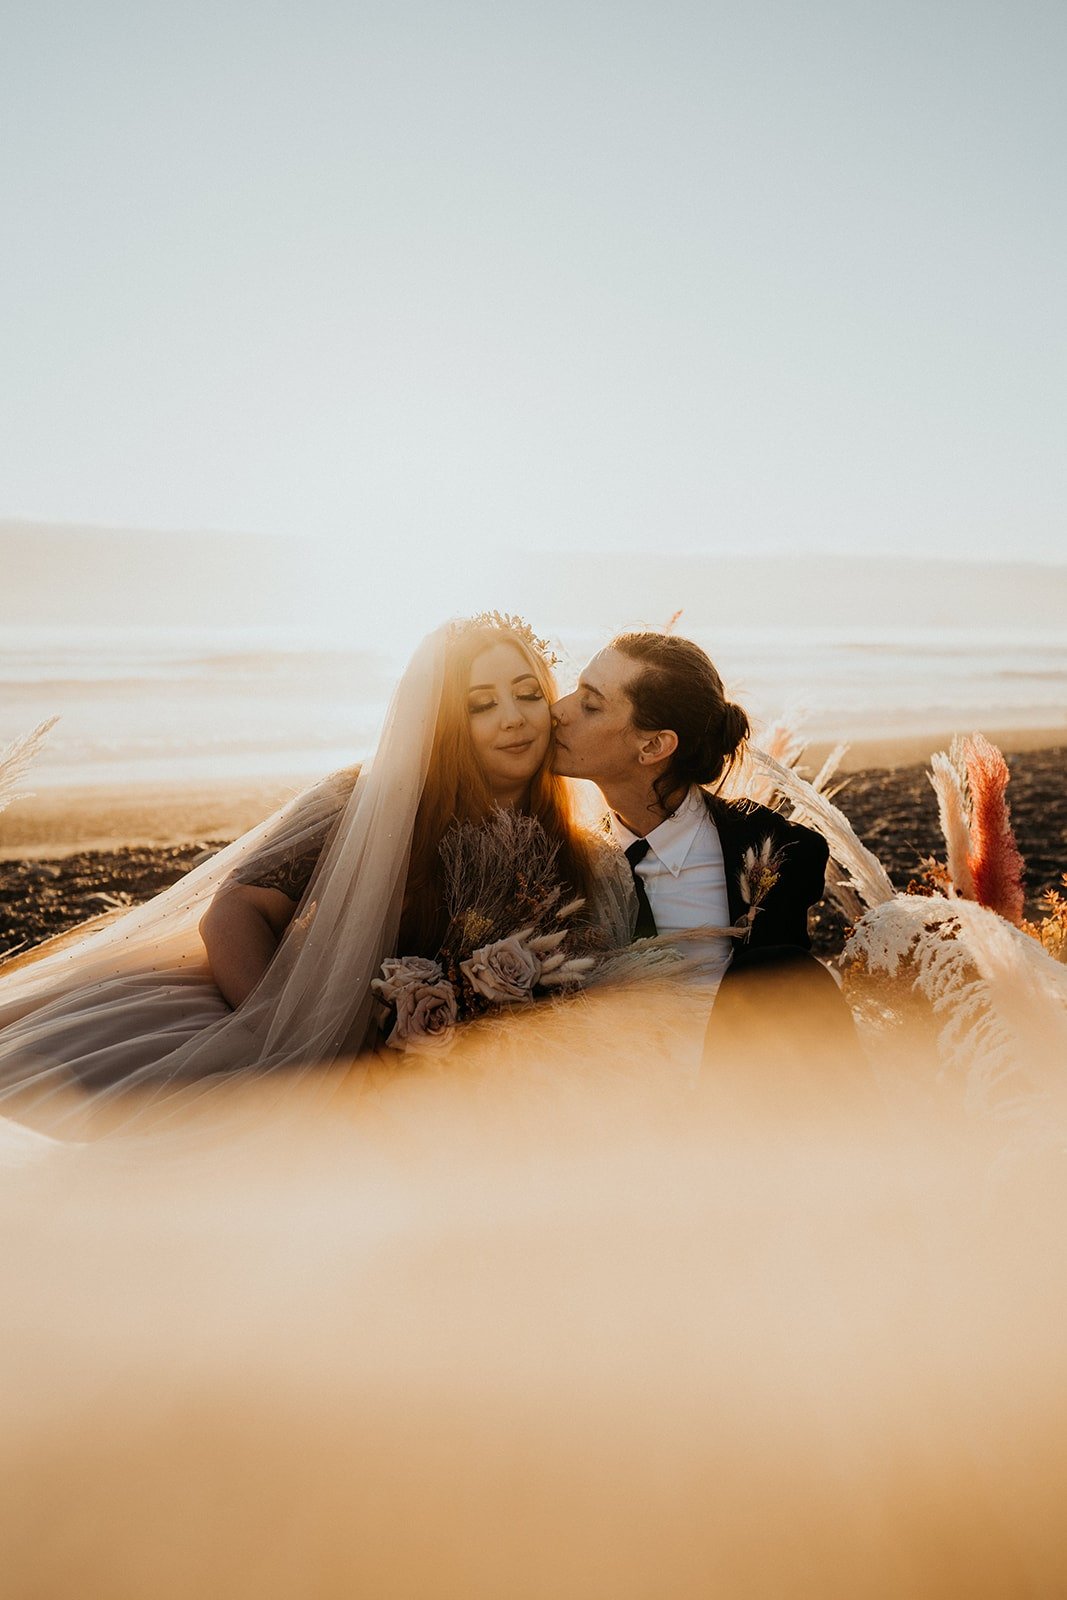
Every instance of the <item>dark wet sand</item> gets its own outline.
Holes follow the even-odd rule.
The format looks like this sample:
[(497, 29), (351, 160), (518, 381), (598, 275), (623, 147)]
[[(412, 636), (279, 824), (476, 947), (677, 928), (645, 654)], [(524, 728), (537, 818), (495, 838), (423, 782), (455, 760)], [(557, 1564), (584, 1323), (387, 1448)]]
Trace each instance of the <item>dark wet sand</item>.
[[(292, 782), (171, 793), (132, 789), (122, 794), (66, 793), (13, 804), (3, 818), (0, 836), (0, 955), (24, 949), (102, 913), (141, 902), (171, 884), (202, 859), (265, 816), (299, 787)], [(943, 854), (935, 801), (924, 762), (909, 765), (875, 766), (851, 773), (836, 800), (901, 888), (920, 873), (923, 857)], [(1008, 792), (1019, 845), (1027, 864), (1028, 911), (1032, 916), (1043, 891), (1058, 885), (1067, 865), (1067, 745), (1008, 754), (1012, 777)], [(813, 911), (813, 933), (818, 953), (831, 954), (840, 949), (845, 930), (841, 918), (822, 904)]]

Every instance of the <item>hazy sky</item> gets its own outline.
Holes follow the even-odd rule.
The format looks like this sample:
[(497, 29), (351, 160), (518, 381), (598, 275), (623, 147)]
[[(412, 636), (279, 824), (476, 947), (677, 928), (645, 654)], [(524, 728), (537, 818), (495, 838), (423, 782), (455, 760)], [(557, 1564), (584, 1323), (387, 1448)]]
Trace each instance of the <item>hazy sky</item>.
[(152, 527), (261, 531), (343, 542), (429, 580), (542, 548), (756, 550), (816, 548), (1062, 558), (1067, 482), (1064, 296), (1067, 10), (1061, 2), (781, 3), (441, 3), (121, 4), (6, 0), (0, 37), (0, 168), (5, 238), (0, 333), (0, 516)]

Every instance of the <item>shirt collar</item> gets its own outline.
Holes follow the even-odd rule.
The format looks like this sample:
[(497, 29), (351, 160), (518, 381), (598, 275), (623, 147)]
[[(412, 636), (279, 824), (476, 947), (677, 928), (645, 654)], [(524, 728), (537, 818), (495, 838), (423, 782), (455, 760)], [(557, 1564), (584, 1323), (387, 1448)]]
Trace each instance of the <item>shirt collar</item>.
[[(646, 835), (650, 851), (675, 878), (679, 875), (699, 830), (707, 815), (701, 789), (693, 786), (677, 810)], [(610, 818), (612, 832), (619, 846), (624, 850), (638, 838), (612, 811)]]

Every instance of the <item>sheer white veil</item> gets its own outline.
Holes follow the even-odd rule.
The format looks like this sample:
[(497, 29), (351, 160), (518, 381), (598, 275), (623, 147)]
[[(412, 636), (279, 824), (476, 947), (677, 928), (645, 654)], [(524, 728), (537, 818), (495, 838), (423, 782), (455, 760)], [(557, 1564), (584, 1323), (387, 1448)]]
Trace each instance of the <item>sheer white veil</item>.
[[(398, 683), (373, 755), (357, 773), (342, 772), (313, 787), (151, 901), (34, 959), (0, 970), (0, 1111), (56, 1130), (105, 1108), (110, 1126), (117, 1101), (143, 1106), (163, 1094), (202, 1093), (206, 1083), (329, 1064), (357, 1053), (373, 1025), (370, 982), (397, 938), (415, 817), (425, 780), (441, 696), (449, 624), (425, 638)], [(327, 838), (306, 891), (263, 981), (243, 1005), (231, 1012), (212, 980), (197, 924), (225, 880), (322, 841)]]

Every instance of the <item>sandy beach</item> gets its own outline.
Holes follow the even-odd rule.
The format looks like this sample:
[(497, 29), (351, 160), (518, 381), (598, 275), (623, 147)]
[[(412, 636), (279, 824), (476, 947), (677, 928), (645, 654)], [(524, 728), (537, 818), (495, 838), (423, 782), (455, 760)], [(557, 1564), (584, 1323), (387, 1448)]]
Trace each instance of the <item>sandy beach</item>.
[[(22, 796), (0, 819), (0, 955), (26, 949), (85, 920), (149, 898), (264, 817), (300, 789), (300, 779), (180, 786), (133, 785), (122, 790), (85, 788)], [(943, 850), (926, 762), (930, 751), (946, 747), (946, 739), (869, 740), (851, 747), (841, 767), (845, 781), (837, 802), (901, 888), (920, 873), (922, 860)], [(1030, 915), (1044, 891), (1058, 885), (1067, 863), (1067, 796), (1063, 781), (1067, 752), (1060, 733), (1033, 731), (996, 736), (1008, 759), (1012, 775), (1008, 792), (1019, 845), (1027, 865), (1026, 888)], [(846, 929), (835, 910), (822, 904), (813, 911), (814, 946), (822, 956), (839, 952)], [(818, 766), (827, 748), (812, 745), (808, 764)]]
[[(8, 1381), (0, 1398), (0, 1557), (11, 1594), (110, 1600), (118, 1593), (284, 1600), (294, 1594), (543, 1599), (553, 1596), (846, 1600), (1063, 1594), (1067, 1573), (1058, 1506), (1065, 1467), (1063, 1144), (1067, 1115), (1056, 1048), (1033, 1062), (1039, 1117), (1021, 1125), (975, 1117), (921, 1025), (871, 1046), (884, 1106), (831, 1055), (800, 1070), (745, 1048), (696, 1086), (676, 1072), (646, 995), (633, 991), (576, 1014), (546, 1009), (510, 1037), (470, 1029), (444, 1071), (390, 1064), (344, 1078), (224, 1089), (204, 1122), (144, 1124), (139, 1141), (62, 1146), (0, 1165), (0, 1346)], [(30, 945), (90, 915), (149, 896), (286, 796), (246, 790), (53, 794), (11, 807), (0, 869), (4, 940)], [(935, 803), (923, 762), (855, 769), (838, 800), (900, 883), (939, 845)], [(1062, 742), (1012, 753), (1010, 795), (1032, 903), (1067, 861)], [(844, 931), (818, 908), (816, 947), (830, 954)]]

